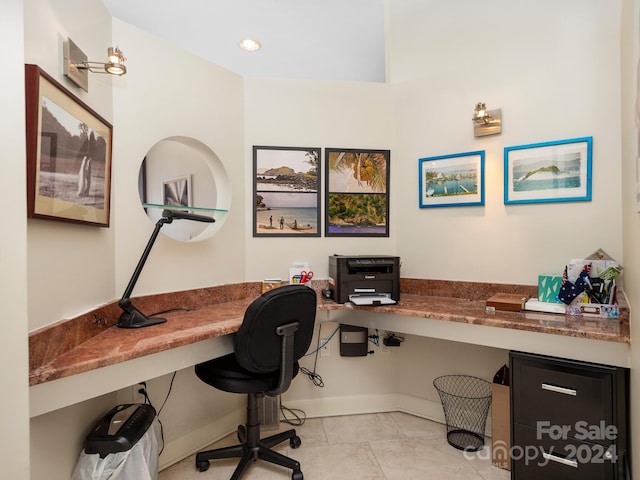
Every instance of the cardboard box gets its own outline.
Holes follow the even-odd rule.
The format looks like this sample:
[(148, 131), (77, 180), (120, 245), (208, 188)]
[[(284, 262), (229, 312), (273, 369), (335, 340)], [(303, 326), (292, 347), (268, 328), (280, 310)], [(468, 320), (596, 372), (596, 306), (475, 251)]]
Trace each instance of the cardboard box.
[(558, 303), (562, 303), (557, 297), (559, 291), (562, 284), (562, 275), (547, 274), (547, 275), (538, 275), (538, 300), (542, 302)]
[(486, 306), (495, 308), (495, 310), (510, 311), (519, 311), (524, 309), (525, 302), (529, 298), (525, 295), (508, 293), (498, 293), (490, 297), (486, 302)]
[(492, 383), (492, 405), (491, 418), (492, 440), (492, 464), (499, 468), (510, 470), (510, 386)]
[(280, 279), (264, 279), (262, 282), (262, 293), (264, 293), (275, 288), (281, 287), (282, 283)]

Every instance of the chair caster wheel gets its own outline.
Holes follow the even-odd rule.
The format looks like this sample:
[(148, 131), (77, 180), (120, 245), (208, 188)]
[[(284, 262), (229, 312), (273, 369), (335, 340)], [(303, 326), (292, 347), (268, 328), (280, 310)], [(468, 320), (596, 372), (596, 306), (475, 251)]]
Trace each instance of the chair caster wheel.
[(291, 479), (294, 480), (303, 480), (303, 473), (300, 471), (293, 471)]
[(198, 469), (200, 472), (204, 472), (208, 470), (210, 465), (209, 461), (201, 461), (196, 465)]
[[(301, 440), (299, 436), (295, 436), (290, 439), (290, 447), (294, 449), (295, 449), (301, 446)], [(300, 477), (300, 480), (303, 478), (301, 477)]]
[(240, 443), (244, 444), (246, 441), (247, 437), (246, 433), (246, 429), (243, 425), (239, 425), (237, 431), (237, 437)]

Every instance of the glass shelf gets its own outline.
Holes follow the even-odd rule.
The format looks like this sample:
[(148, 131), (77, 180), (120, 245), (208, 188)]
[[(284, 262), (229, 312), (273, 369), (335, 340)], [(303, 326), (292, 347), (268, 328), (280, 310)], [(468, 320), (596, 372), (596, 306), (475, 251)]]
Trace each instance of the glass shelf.
[(210, 208), (208, 207), (182, 206), (158, 204), (150, 203), (142, 203), (143, 208), (157, 208), (173, 210), (185, 210), (194, 211), (209, 212), (226, 213), (229, 211), (225, 209)]

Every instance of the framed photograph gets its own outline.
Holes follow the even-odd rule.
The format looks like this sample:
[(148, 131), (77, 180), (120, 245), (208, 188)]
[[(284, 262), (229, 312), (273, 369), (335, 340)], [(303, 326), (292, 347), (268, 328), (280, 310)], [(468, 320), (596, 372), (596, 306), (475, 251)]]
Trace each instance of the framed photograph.
[(25, 65), (27, 165), (27, 197), (28, 217), (88, 224), (103, 227), (109, 227), (110, 215), (111, 162), (112, 156), (112, 126), (83, 102), (75, 97), (36, 65)]
[(162, 193), (163, 205), (172, 206), (193, 206), (192, 202), (192, 198), (191, 175), (185, 175), (180, 177), (162, 181)]
[(326, 164), (325, 229), (326, 236), (357, 237), (364, 236), (389, 237), (389, 176), (390, 150), (371, 150), (326, 148), (325, 153)]
[(321, 148), (253, 146), (254, 181), (253, 237), (290, 236), (320, 237), (320, 190), (319, 185)]
[(592, 194), (592, 137), (578, 138), (504, 148), (504, 204), (552, 202), (590, 201)]
[(485, 151), (474, 151), (470, 152), (423, 158), (419, 159), (419, 208), (465, 206), (484, 206), (484, 171)]

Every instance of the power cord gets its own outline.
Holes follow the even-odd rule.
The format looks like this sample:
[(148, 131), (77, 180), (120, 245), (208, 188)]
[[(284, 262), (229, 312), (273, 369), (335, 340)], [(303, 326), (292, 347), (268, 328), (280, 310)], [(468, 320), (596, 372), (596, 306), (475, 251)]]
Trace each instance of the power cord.
[(368, 337), (370, 342), (372, 342), (375, 346), (379, 346), (380, 344), (380, 338), (378, 329), (375, 329), (375, 334), (373, 335), (369, 335)]
[(304, 356), (309, 356), (315, 354), (320, 351), (323, 347), (329, 343), (334, 335), (339, 331), (340, 327), (338, 326), (324, 342), (320, 345), (320, 336), (321, 338), (320, 331), (322, 326), (320, 324), (319, 328), (317, 345), (316, 349), (306, 353)]
[[(164, 428), (162, 422), (160, 418), (160, 414), (166, 404), (172, 390), (177, 371), (174, 371), (170, 383), (170, 385), (164, 400), (159, 410), (157, 410), (156, 417), (158, 418), (158, 422), (160, 426), (160, 432), (162, 444), (162, 447), (157, 455), (161, 455), (165, 447), (164, 432)], [(138, 393), (143, 395), (145, 399), (145, 403), (151, 405), (153, 408), (153, 405), (148, 395), (146, 382), (138, 382), (139, 387), (138, 389)]]
[(307, 375), (314, 385), (318, 387), (325, 387), (321, 376), (316, 373), (317, 361), (318, 357), (318, 353), (321, 348), (320, 343), (320, 334), (321, 326), (319, 326), (318, 336), (317, 347), (314, 351), (304, 356), (306, 356), (315, 353), (314, 364), (313, 371), (311, 371), (305, 367), (300, 366), (300, 370), (303, 374)]
[(319, 325), (318, 329), (317, 344), (316, 349), (304, 355), (305, 356), (315, 355), (314, 361), (313, 372), (305, 367), (300, 367), (300, 371), (304, 374), (307, 375), (314, 385), (318, 387), (324, 387), (324, 383), (322, 377), (316, 372), (318, 357), (318, 352), (326, 345), (330, 342), (333, 337), (338, 331), (340, 327), (338, 326), (324, 342), (320, 344), (321, 335), (321, 331), (322, 325)]
[(150, 315), (147, 316), (152, 317), (168, 313), (177, 312), (189, 312), (194, 310), (195, 309), (187, 308), (183, 308), (179, 307), (177, 308), (173, 308), (160, 311), (154, 313)]
[[(304, 424), (306, 419), (306, 414), (303, 410), (299, 409), (291, 408), (285, 406), (281, 404), (280, 409), (283, 417), (283, 421), (288, 424), (295, 426), (300, 426)], [(293, 416), (296, 420), (289, 419), (287, 416), (287, 412)]]

